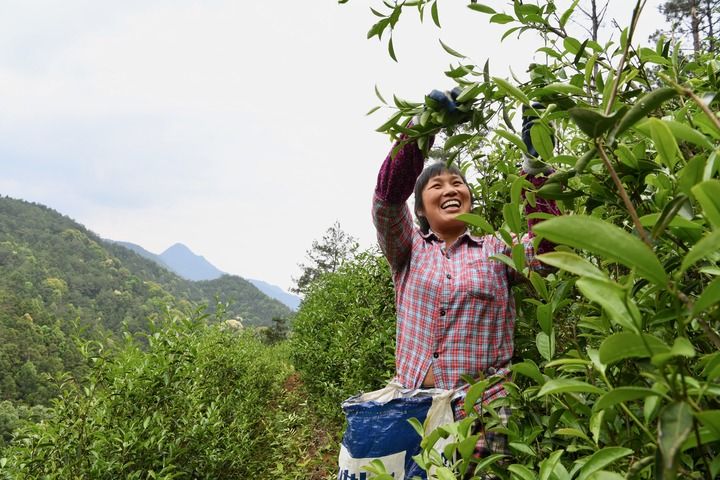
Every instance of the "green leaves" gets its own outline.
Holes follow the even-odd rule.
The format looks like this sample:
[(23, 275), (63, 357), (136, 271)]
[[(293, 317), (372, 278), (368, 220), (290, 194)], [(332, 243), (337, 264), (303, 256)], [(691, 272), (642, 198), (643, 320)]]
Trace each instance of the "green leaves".
[(521, 480), (536, 480), (536, 476), (533, 472), (523, 465), (519, 464), (512, 464), (507, 467), (508, 470)]
[(490, 382), (487, 380), (482, 380), (475, 383), (468, 389), (463, 406), (464, 410), (466, 414), (470, 414), (474, 409), (475, 404), (482, 396), (484, 392), (489, 385)]
[(698, 299), (694, 302), (692, 313), (696, 315), (716, 305), (720, 304), (720, 277), (718, 277), (705, 287)]
[(540, 354), (548, 361), (552, 359), (555, 353), (556, 344), (554, 334), (548, 334), (544, 332), (539, 332), (536, 336), (536, 346)]
[(486, 5), (482, 4), (475, 3), (471, 3), (468, 7), (473, 10), (483, 13), (492, 15), (496, 13), (496, 11), (492, 8)]
[(638, 124), (637, 124), (636, 128), (649, 136), (651, 135), (651, 130), (650, 126), (652, 123), (659, 122), (667, 127), (677, 141), (681, 141), (690, 143), (703, 148), (713, 149), (713, 145), (704, 134), (686, 124), (671, 120), (653, 118)]
[(638, 100), (632, 108), (621, 119), (613, 133), (614, 137), (618, 136), (634, 125), (639, 121), (658, 108), (666, 101), (678, 95), (677, 92), (673, 87), (662, 87), (646, 94)]
[(674, 470), (676, 467), (674, 460), (683, 443), (692, 430), (693, 420), (692, 408), (685, 401), (679, 401), (671, 404), (666, 407), (661, 415), (658, 430), (658, 445), (662, 454), (662, 461), (663, 467), (667, 470)]
[(627, 110), (626, 108), (621, 109), (610, 115), (605, 114), (588, 108), (575, 107), (568, 110), (570, 117), (577, 125), (581, 130), (591, 138), (598, 138), (615, 126)]
[(679, 148), (671, 131), (667, 124), (660, 120), (655, 118), (650, 118), (647, 122), (654, 143), (660, 159), (663, 164), (672, 169), (675, 166), (677, 158), (680, 154)]
[(523, 104), (526, 105), (530, 104), (530, 101), (523, 91), (516, 87), (506, 80), (498, 77), (492, 77), (493, 82), (497, 85), (500, 91), (513, 98)]
[(574, 253), (557, 251), (539, 255), (536, 257), (541, 261), (547, 264), (570, 272), (580, 276), (595, 278), (600, 280), (604, 280), (608, 279), (607, 275), (587, 260), (580, 257)]
[(593, 411), (599, 411), (620, 403), (646, 398), (652, 396), (658, 396), (661, 394), (654, 390), (647, 388), (626, 386), (628, 387), (619, 387), (614, 389), (600, 397), (593, 406)]
[(639, 333), (641, 326), (637, 320), (633, 318), (633, 314), (629, 309), (625, 299), (626, 293), (624, 289), (615, 283), (608, 280), (600, 279), (592, 277), (583, 277), (577, 281), (577, 285), (581, 292), (589, 299), (600, 304), (613, 322), (625, 328)]
[(458, 52), (441, 41), (443, 40), (438, 40), (444, 50), (451, 55), (455, 57), (463, 59), (467, 57), (466, 56)]
[(486, 233), (494, 233), (495, 230), (489, 222), (483, 217), (479, 215), (475, 214), (468, 213), (458, 214), (457, 219), (480, 229)]
[(711, 179), (694, 186), (691, 190), (693, 194), (702, 207), (703, 213), (711, 225), (716, 229), (720, 229), (720, 180)]
[(528, 152), (527, 147), (520, 137), (506, 130), (501, 129), (497, 129), (493, 132), (497, 135), (504, 138), (512, 143), (524, 153), (527, 154)]
[(583, 466), (580, 470), (580, 473), (577, 480), (587, 480), (592, 474), (616, 461), (633, 453), (633, 450), (621, 447), (606, 447), (594, 453)]
[(555, 149), (551, 137), (551, 133), (548, 127), (538, 122), (533, 125), (530, 130), (531, 140), (533, 145), (543, 160), (549, 162), (554, 156), (553, 150)]
[(604, 364), (609, 365), (628, 358), (647, 358), (656, 354), (669, 352), (670, 348), (658, 338), (652, 335), (627, 332), (623, 332), (612, 335), (603, 341), (599, 350), (599, 355), (600, 361)]
[(706, 410), (706, 411), (694, 413), (695, 417), (704, 425), (710, 428), (716, 432), (716, 433), (720, 434), (720, 410)]
[(495, 13), (490, 19), (490, 23), (505, 24), (509, 23), (515, 20), (515, 18), (509, 15), (502, 13)]
[(565, 393), (582, 393), (601, 394), (605, 392), (601, 389), (583, 381), (572, 379), (565, 379), (560, 378), (547, 381), (542, 387), (538, 393), (539, 397), (552, 394)]
[(534, 380), (536, 383), (541, 384), (545, 383), (545, 380), (537, 365), (530, 360), (525, 360), (525, 361), (511, 365), (510, 369), (512, 372), (521, 374)]
[(667, 275), (659, 261), (647, 245), (637, 238), (609, 223), (596, 218), (580, 215), (563, 216), (544, 221), (534, 227), (534, 231), (554, 242), (584, 249), (610, 260), (616, 261), (636, 270), (640, 275), (658, 285), (663, 287), (667, 282)]
[(718, 229), (704, 237), (697, 242), (684, 257), (677, 275), (679, 276), (687, 270), (691, 266), (700, 260), (720, 251), (720, 229)]

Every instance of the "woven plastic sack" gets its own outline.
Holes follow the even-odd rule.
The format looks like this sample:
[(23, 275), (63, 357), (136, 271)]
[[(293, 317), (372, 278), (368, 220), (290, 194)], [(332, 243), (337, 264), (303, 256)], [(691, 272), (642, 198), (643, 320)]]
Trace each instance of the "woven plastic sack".
[[(450, 402), (454, 392), (450, 390), (434, 389), (404, 389), (398, 384), (392, 383), (383, 389), (352, 397), (341, 404), (347, 420), (347, 427), (340, 447), (338, 480), (364, 480), (368, 478), (368, 472), (363, 468), (375, 460), (381, 460), (389, 473), (396, 479), (410, 479), (416, 476), (427, 479), (425, 472), (411, 458), (421, 452), (420, 444), (421, 438), (407, 420), (416, 417), (422, 424), (427, 420), (428, 432), (441, 425), (453, 422), (453, 415)], [(441, 453), (444, 444), (441, 440), (435, 447)]]

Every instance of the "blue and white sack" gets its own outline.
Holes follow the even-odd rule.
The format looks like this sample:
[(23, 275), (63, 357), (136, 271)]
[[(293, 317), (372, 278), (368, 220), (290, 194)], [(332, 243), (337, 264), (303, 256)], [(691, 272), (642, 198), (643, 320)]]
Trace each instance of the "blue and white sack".
[[(374, 460), (382, 461), (386, 469), (396, 480), (409, 479), (415, 476), (426, 479), (426, 474), (411, 458), (421, 452), (421, 438), (407, 420), (415, 417), (422, 423), (426, 422), (428, 433), (438, 426), (454, 422), (451, 404), (452, 390), (432, 389), (406, 389), (395, 383), (391, 383), (383, 389), (355, 396), (341, 403), (347, 420), (347, 427), (340, 447), (338, 480), (364, 480), (368, 478), (368, 471), (364, 468)], [(448, 441), (441, 440), (434, 446), (440, 453)]]

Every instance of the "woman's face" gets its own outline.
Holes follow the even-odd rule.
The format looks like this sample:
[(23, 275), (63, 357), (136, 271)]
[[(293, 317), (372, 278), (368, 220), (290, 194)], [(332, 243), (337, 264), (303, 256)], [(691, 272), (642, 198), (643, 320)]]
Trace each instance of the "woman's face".
[(436, 232), (441, 232), (446, 230), (465, 227), (464, 222), (455, 219), (458, 214), (471, 212), (471, 197), (469, 189), (460, 175), (449, 172), (444, 172), (431, 178), (422, 190), (422, 198), (423, 208), (421, 213), (427, 220), (432, 230)]

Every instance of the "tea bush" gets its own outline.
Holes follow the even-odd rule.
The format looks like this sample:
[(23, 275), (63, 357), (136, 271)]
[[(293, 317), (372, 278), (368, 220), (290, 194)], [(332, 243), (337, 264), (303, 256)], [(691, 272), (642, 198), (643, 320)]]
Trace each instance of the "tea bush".
[[(379, 129), (397, 138), (403, 133), (427, 149), (430, 135), (444, 134), (443, 156), (478, 174), (474, 187), (482, 205), (466, 220), (478, 231), (495, 232), (512, 247), (514, 235), (527, 233), (520, 215), (525, 204), (553, 198), (561, 203), (564, 215), (541, 222), (533, 231), (559, 245), (541, 259), (558, 270), (544, 279), (527, 271), (521, 255), (497, 258), (526, 276), (533, 295), (516, 292), (520, 307), (512, 378), (507, 383), (508, 397), (485, 409), (487, 428), (508, 434), (513, 457), (492, 456), (479, 461), (469, 457), (469, 420), (425, 437), (421, 464), (438, 467), (431, 478), (459, 479), (476, 463), (476, 476), (489, 470), (503, 479), (546, 480), (716, 478), (720, 475), (720, 334), (720, 120), (719, 116), (720, 58), (710, 52), (687, 57), (676, 42), (661, 37), (654, 46), (635, 45), (634, 32), (644, 1), (636, 2), (631, 23), (616, 40), (603, 42), (573, 37), (568, 29), (579, 1), (559, 11), (559, 2), (514, 0), (491, 5), (470, 1), (468, 13), (508, 27), (503, 37), (519, 36), (536, 41), (544, 62), (530, 64), (528, 82), (491, 75), (489, 61), (481, 68), (457, 50), (442, 46), (459, 61), (446, 72), (449, 84), (461, 87), (458, 112), (444, 112), (428, 98), (414, 103), (395, 96), (391, 116)], [(524, 105), (540, 117), (530, 133), (539, 155), (556, 170), (543, 187), (536, 190), (516, 172), (527, 149), (513, 127), (513, 116)], [(414, 10), (440, 26), (439, 0), (419, 0), (378, 4), (374, 11), (378, 18), (367, 36), (387, 39), (390, 55), (395, 58), (391, 35), (404, 10)], [(439, 434), (458, 436), (445, 455), (458, 461), (449, 465), (429, 449)], [(492, 406), (509, 405), (514, 413), (507, 428), (497, 423)], [(472, 395), (479, 395), (488, 381), (475, 384)]]
[(85, 344), (83, 351), (91, 367), (86, 379), (65, 378), (59, 398), (55, 400), (47, 420), (20, 431), (19, 436), (4, 453), (2, 474), (11, 479), (59, 479), (78, 478), (109, 479), (156, 478), (160, 479), (193, 478), (256, 478), (257, 473), (270, 470), (268, 450), (275, 440), (273, 428), (266, 428), (271, 415), (266, 411), (277, 399), (284, 379), (290, 371), (288, 365), (274, 355), (275, 349), (265, 346), (250, 334), (237, 333), (206, 325), (204, 318), (176, 318), (160, 323), (146, 339), (147, 346), (142, 347), (136, 339), (128, 337), (126, 343), (117, 353), (108, 353), (98, 344)]
[(395, 327), (394, 293), (388, 265), (384, 258), (373, 252), (364, 252), (334, 272), (324, 274), (312, 283), (293, 321), (290, 345), (293, 364), (300, 373), (314, 403), (320, 412), (332, 418), (340, 419), (340, 402), (351, 395), (380, 388), (394, 375), (394, 349)]

